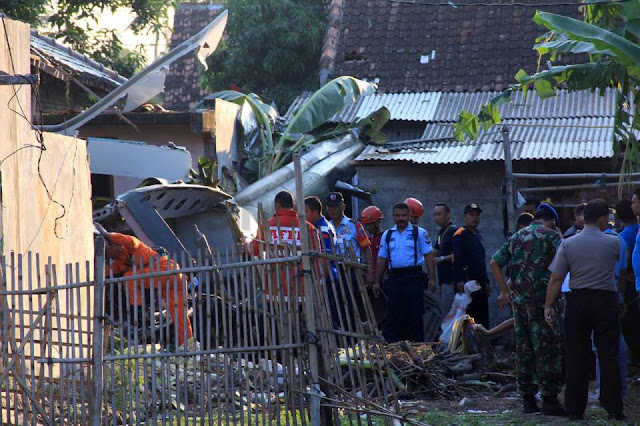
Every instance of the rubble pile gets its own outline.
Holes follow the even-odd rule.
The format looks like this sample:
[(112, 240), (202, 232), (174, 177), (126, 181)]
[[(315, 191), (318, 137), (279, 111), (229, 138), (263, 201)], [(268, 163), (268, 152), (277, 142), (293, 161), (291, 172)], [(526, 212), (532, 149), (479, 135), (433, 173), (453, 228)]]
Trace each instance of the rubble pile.
[(512, 373), (515, 367), (514, 351), (506, 350), (502, 353), (493, 346), (486, 335), (474, 327), (473, 320), (466, 316), (457, 320), (453, 328), (452, 335), (445, 350), (442, 343), (418, 343), (400, 342), (388, 345), (386, 351), (392, 369), (399, 380), (397, 386), (400, 398), (456, 398), (479, 394), (487, 394), (498, 396), (515, 388), (515, 379)]
[(471, 354), (453, 353), (448, 350), (436, 352), (439, 343), (419, 343), (399, 342), (387, 346), (387, 354), (392, 370), (397, 377), (396, 387), (400, 398), (441, 398), (452, 399), (479, 394), (494, 394), (512, 389), (515, 378), (510, 373), (513, 369), (513, 360), (500, 361), (496, 360), (489, 362), (479, 353)]

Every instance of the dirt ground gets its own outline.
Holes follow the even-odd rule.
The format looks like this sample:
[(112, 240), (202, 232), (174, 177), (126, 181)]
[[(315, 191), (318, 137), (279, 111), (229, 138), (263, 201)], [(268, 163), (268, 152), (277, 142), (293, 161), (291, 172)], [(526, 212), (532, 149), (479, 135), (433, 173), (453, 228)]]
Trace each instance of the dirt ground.
[[(585, 415), (585, 420), (581, 422), (572, 422), (565, 418), (544, 416), (539, 414), (527, 415), (522, 414), (521, 399), (515, 391), (498, 398), (480, 396), (465, 398), (458, 401), (408, 401), (403, 404), (406, 409), (414, 413), (417, 420), (432, 425), (539, 425), (591, 424), (606, 425), (640, 424), (640, 365), (629, 366), (627, 395), (624, 401), (624, 410), (627, 420), (623, 422), (607, 421), (607, 411), (601, 408), (597, 400), (590, 400)], [(595, 384), (591, 381), (591, 391), (595, 389)], [(561, 402), (564, 396), (560, 395)]]

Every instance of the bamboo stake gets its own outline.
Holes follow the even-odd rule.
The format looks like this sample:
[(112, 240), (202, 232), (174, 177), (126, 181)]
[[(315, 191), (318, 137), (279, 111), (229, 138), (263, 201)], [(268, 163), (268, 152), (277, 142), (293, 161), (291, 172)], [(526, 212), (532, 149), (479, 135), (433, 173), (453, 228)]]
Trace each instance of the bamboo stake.
[(105, 263), (105, 242), (103, 236), (98, 236), (95, 243), (96, 251), (94, 298), (94, 310), (95, 320), (93, 326), (93, 351), (92, 380), (90, 422), (91, 426), (101, 426), (103, 389), (103, 339), (104, 303), (103, 299), (104, 295)]
[[(317, 332), (315, 322), (314, 308), (313, 285), (310, 274), (311, 268), (309, 240), (309, 236), (306, 224), (306, 215), (303, 201), (304, 199), (304, 191), (302, 179), (302, 168), (300, 158), (300, 154), (296, 153), (293, 157), (296, 188), (296, 198), (298, 201), (298, 211), (300, 226), (302, 253), (302, 264), (304, 276), (306, 311), (306, 325), (309, 335), (316, 339)], [(320, 426), (320, 396), (321, 394), (318, 375), (318, 355), (316, 341), (311, 341), (309, 345), (309, 360), (311, 379), (311, 397), (310, 418), (312, 426)]]

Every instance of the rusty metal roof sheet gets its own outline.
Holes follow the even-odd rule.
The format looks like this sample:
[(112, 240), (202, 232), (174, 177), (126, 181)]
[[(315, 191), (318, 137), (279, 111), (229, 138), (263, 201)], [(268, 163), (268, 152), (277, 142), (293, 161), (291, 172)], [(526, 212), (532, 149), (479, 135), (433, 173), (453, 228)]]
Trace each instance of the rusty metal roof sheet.
[[(527, 120), (505, 120), (505, 124), (511, 125), (511, 146), (513, 160), (611, 158), (613, 154), (612, 142), (613, 132), (613, 117), (596, 118), (582, 117), (583, 118)], [(475, 142), (460, 143), (452, 139), (452, 125), (443, 123), (428, 124), (422, 141), (388, 144), (382, 147), (368, 146), (354, 161), (361, 162), (376, 160), (391, 161), (406, 161), (418, 164), (458, 164), (481, 161), (492, 161), (503, 160), (502, 136), (497, 126), (486, 132), (482, 132)]]

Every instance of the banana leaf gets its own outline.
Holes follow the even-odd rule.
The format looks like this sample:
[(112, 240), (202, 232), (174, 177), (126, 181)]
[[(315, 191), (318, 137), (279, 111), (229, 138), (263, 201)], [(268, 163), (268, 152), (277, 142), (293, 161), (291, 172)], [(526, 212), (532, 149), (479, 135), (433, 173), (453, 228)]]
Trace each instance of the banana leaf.
[(263, 140), (264, 148), (263, 152), (271, 152), (273, 149), (273, 126), (278, 115), (276, 110), (271, 106), (263, 102), (260, 97), (253, 93), (246, 94), (231, 90), (217, 92), (212, 94), (211, 97), (225, 100), (242, 106), (245, 102), (249, 104), (256, 117), (257, 120), (262, 129), (261, 136)]
[(354, 103), (360, 96), (375, 92), (376, 85), (348, 76), (341, 76), (331, 81), (315, 92), (293, 115), (288, 125), (273, 150), (274, 154), (267, 173), (274, 171), (281, 162), (285, 142), (289, 134), (296, 133), (307, 133), (327, 122), (328, 119), (347, 105)]
[(545, 12), (537, 11), (534, 20), (535, 22), (546, 27), (550, 30), (564, 33), (569, 39), (577, 41), (590, 42), (598, 51), (610, 51), (614, 57), (626, 66), (640, 66), (640, 46), (606, 29), (588, 23), (564, 16)]

